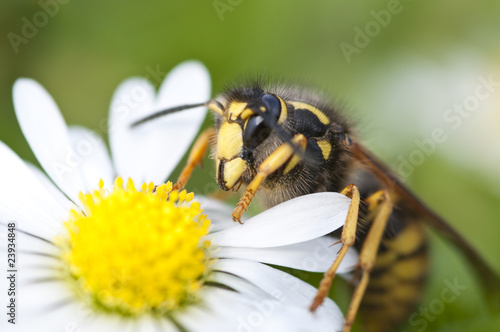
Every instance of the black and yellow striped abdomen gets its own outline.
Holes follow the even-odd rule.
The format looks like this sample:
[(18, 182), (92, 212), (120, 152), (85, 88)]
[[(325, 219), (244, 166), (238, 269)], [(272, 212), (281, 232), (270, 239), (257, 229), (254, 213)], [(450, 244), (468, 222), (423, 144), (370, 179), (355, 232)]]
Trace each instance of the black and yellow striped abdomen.
[(419, 301), (424, 287), (428, 264), (427, 240), (425, 230), (422, 223), (402, 216), (396, 211), (389, 226), (394, 227), (394, 223), (398, 224), (394, 232), (389, 229), (380, 246), (375, 265), (370, 275), (370, 280), (360, 308), (361, 320), (364, 327), (362, 331), (375, 332), (393, 331), (398, 326), (404, 323), (415, 309), (416, 305)]

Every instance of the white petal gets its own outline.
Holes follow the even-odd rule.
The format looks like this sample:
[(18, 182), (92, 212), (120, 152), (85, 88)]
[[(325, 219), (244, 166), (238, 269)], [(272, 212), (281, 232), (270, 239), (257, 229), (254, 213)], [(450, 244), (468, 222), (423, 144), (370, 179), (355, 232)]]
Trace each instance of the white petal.
[(45, 226), (51, 222), (47, 222), (41, 216), (37, 221), (37, 214), (27, 210), (23, 209), (23, 207), (17, 204), (13, 206), (11, 205), (6, 205), (2, 202), (0, 202), (0, 221), (1, 219), (0, 228), (13, 222), (21, 227), (17, 227), (20, 231), (22, 230), (47, 240), (54, 238), (60, 232), (53, 228)]
[[(17, 275), (20, 288), (22, 291), (19, 292), (19, 304), (21, 309), (36, 312), (41, 312), (48, 309), (53, 303), (62, 302), (67, 299), (73, 299), (74, 295), (71, 290), (63, 279), (54, 279), (50, 281), (41, 281), (40, 276), (32, 271), (25, 271), (27, 273), (21, 273), (24, 271), (19, 271)], [(54, 271), (54, 275), (57, 276), (58, 271)]]
[[(339, 317), (322, 315), (318, 316), (310, 314), (307, 308), (300, 307), (280, 300), (271, 296), (255, 296), (257, 293), (247, 293), (245, 288), (245, 292), (231, 292), (220, 289), (212, 289), (203, 293), (203, 301), (200, 305), (189, 308), (178, 318), (182, 325), (190, 331), (240, 331), (291, 331), (329, 331), (336, 326), (341, 326), (342, 320), (337, 321)], [(234, 278), (230, 285), (234, 285)]]
[[(20, 327), (24, 327), (24, 331), (30, 329), (44, 331), (61, 329), (63, 331), (66, 325), (71, 322), (78, 324), (79, 318), (77, 314), (78, 304), (74, 298), (74, 294), (65, 282), (61, 279), (43, 280), (44, 276), (37, 274), (35, 270), (20, 270), (17, 275), (19, 291), (17, 295), (18, 313)], [(59, 275), (58, 271), (52, 271), (56, 279)]]
[(81, 311), (89, 316), (84, 320), (80, 324), (81, 332), (104, 332), (123, 331), (123, 326), (122, 319), (119, 315), (113, 314), (98, 313), (94, 312), (91, 308), (85, 307), (83, 303), (81, 305)]
[(344, 225), (350, 201), (351, 200), (342, 194), (328, 192), (329, 193), (319, 193), (302, 196), (285, 202), (261, 213), (251, 218), (242, 225), (236, 225), (211, 235), (213, 243), (220, 246), (230, 246), (256, 248), (263, 247), (274, 247), (307, 241), (329, 233)]
[(135, 331), (140, 332), (158, 332), (158, 328), (155, 319), (149, 315), (139, 317), (137, 320), (132, 320), (132, 328), (128, 327), (126, 330), (125, 327), (128, 326), (124, 323), (129, 320), (126, 319), (122, 320), (122, 324), (121, 325), (125, 328), (120, 331), (135, 332)]
[(82, 179), (79, 172), (77, 158), (78, 157), (72, 148), (69, 139), (66, 125), (55, 102), (43, 87), (35, 81), (30, 79), (19, 79), (14, 83), (13, 95), (16, 114), (23, 133), (36, 157), (45, 171), (52, 179), (73, 201), (77, 201), (79, 191), (84, 188)]
[(170, 107), (203, 102), (207, 101), (210, 96), (210, 81), (207, 71), (201, 64), (194, 62), (187, 62), (176, 67), (166, 78), (160, 89), (158, 99), (154, 101), (154, 90), (151, 84), (144, 80), (136, 79), (128, 80), (119, 87), (113, 98), (110, 114), (110, 140), (113, 157), (119, 175), (126, 177), (132, 177), (135, 182), (164, 182), (186, 151), (199, 129), (206, 114), (206, 107), (201, 107), (168, 115), (133, 128), (130, 127), (131, 123), (148, 115)]
[[(19, 304), (18, 309), (18, 323), (16, 324), (20, 331), (75, 331), (83, 325), (78, 316), (78, 303), (67, 299), (63, 299), (59, 302), (55, 301), (51, 302), (43, 301), (38, 301), (35, 303), (31, 303), (30, 307), (23, 306), (27, 301), (36, 302), (32, 300), (37, 296), (46, 295), (49, 299), (53, 299), (54, 295), (44, 293), (34, 292), (26, 297), (24, 293), (33, 291), (30, 287), (23, 286), (25, 291), (21, 292), (17, 300)], [(55, 290), (50, 288), (51, 291)]]
[[(49, 271), (43, 271), (22, 265), (19, 270), (19, 294), (17, 298), (19, 321), (21, 326), (27, 331), (69, 331), (96, 332), (119, 331), (132, 330), (134, 319), (124, 319), (118, 315), (109, 315), (102, 312), (97, 312), (75, 297), (71, 287), (63, 280), (48, 280), (51, 274), (56, 277), (60, 275), (57, 270)], [(167, 331), (174, 331), (171, 329), (163, 329)], [(40, 281), (46, 278), (48, 281)], [(143, 328), (138, 331), (145, 331)], [(156, 327), (151, 331), (156, 331)]]
[[(252, 310), (240, 310), (236, 313), (237, 321), (236, 328), (258, 331), (317, 331), (326, 330), (330, 331), (332, 328), (332, 322), (329, 316), (326, 320), (324, 315), (318, 318), (310, 314), (308, 310), (289, 303), (284, 303), (279, 301), (279, 297), (273, 297), (272, 294), (266, 294), (262, 289), (242, 278), (232, 274), (219, 272), (215, 272), (212, 276), (211, 280), (229, 287), (237, 291), (239, 295), (251, 300)], [(273, 295), (281, 295), (278, 291)], [(221, 306), (215, 302), (213, 306)], [(222, 310), (232, 310), (223, 308)]]
[(307, 309), (288, 304), (270, 296), (247, 296), (251, 294), (232, 293), (222, 290), (217, 290), (209, 294), (205, 294), (204, 298), (206, 310), (199, 309), (195, 316), (191, 310), (189, 322), (193, 321), (198, 323), (196, 327), (189, 325), (189, 330), (196, 331), (288, 331), (293, 332), (331, 330), (335, 322), (333, 317), (316, 317), (310, 314)]
[(229, 331), (229, 329), (225, 330), (223, 326), (229, 325), (227, 321), (224, 325), (220, 324), (223, 320), (208, 310), (204, 310), (197, 307), (191, 307), (184, 312), (176, 316), (175, 318), (182, 327), (187, 331), (193, 332), (202, 331)]
[(154, 143), (148, 141), (148, 133), (144, 131), (144, 128), (131, 129), (130, 126), (135, 119), (143, 117), (153, 107), (154, 95), (154, 88), (147, 80), (135, 78), (127, 80), (120, 85), (115, 92), (112, 99), (109, 117), (109, 139), (113, 162), (118, 176), (126, 178), (131, 178), (137, 183), (141, 183), (144, 179), (144, 173), (141, 168), (148, 163), (146, 151), (149, 149), (148, 144)]
[(76, 205), (70, 201), (64, 194), (52, 181), (45, 173), (36, 166), (30, 163), (25, 161), (25, 163), (31, 172), (38, 180), (45, 189), (49, 192), (51, 197), (58, 201), (64, 211), (68, 211)]
[(73, 126), (69, 128), (69, 133), (70, 139), (73, 149), (79, 157), (79, 167), (86, 186), (86, 191), (90, 192), (97, 189), (101, 178), (104, 182), (105, 188), (112, 188), (114, 180), (114, 173), (110, 157), (104, 142), (96, 133), (86, 128), (77, 126)]
[[(237, 258), (250, 260), (314, 272), (325, 272), (333, 263), (341, 246), (341, 243), (333, 245), (339, 239), (332, 237), (325, 236), (316, 239), (300, 243), (285, 246), (266, 248), (221, 247), (215, 254), (217, 257), (228, 258)], [(336, 273), (344, 273), (352, 271), (358, 260), (357, 252), (351, 248), (347, 253), (339, 267)]]
[(325, 315), (318, 316), (312, 315), (309, 311), (302, 308), (290, 306), (283, 306), (264, 319), (262, 323), (255, 331), (296, 331), (300, 332), (313, 331), (341, 331), (343, 326), (343, 320), (338, 317), (329, 317)]
[[(199, 202), (204, 214), (211, 220), (211, 226), (212, 224), (211, 232), (215, 232), (231, 227), (237, 226), (235, 222), (232, 219), (231, 215), (235, 207), (224, 203), (219, 200), (207, 197), (199, 196), (195, 196), (194, 200)], [(242, 217), (242, 222), (246, 221), (246, 217)]]
[[(117, 316), (107, 315), (104, 313), (96, 312), (85, 304), (77, 299), (63, 299), (58, 302), (53, 300), (55, 296), (50, 296), (50, 294), (42, 294), (48, 297), (48, 301), (41, 301), (33, 304), (31, 308), (23, 308), (22, 304), (19, 307), (19, 321), (23, 331), (70, 331), (93, 332), (124, 331), (120, 327), (120, 321)], [(42, 296), (38, 289), (31, 294), (31, 302), (35, 296)], [(24, 297), (23, 301), (29, 301), (30, 299)], [(30, 287), (25, 286), (27, 290), (32, 291)], [(30, 319), (22, 319), (28, 317)], [(49, 289), (55, 291), (55, 289)]]
[[(229, 326), (234, 330), (234, 322), (225, 321), (223, 318), (224, 314), (223, 310), (221, 315), (214, 312), (221, 312), (222, 307), (227, 308), (228, 303), (232, 304), (234, 309), (234, 313), (245, 308), (243, 304), (242, 306), (243, 297), (239, 297), (233, 292), (221, 289), (211, 288), (205, 288), (202, 292), (201, 297), (203, 302), (200, 305), (190, 306), (183, 312), (176, 313), (174, 317), (178, 322), (182, 326), (188, 331), (192, 332), (199, 331), (230, 331)], [(220, 324), (223, 320), (226, 324)], [(229, 312), (228, 315), (230, 316), (231, 312)]]
[[(157, 326), (156, 327), (156, 332), (159, 330), (163, 332), (178, 332), (178, 329), (174, 324), (169, 318), (160, 319), (156, 318), (156, 319), (158, 322)], [(157, 327), (159, 326), (160, 328)], [(122, 330), (117, 330), (120, 331)]]
[(4, 213), (15, 220), (22, 220), (25, 230), (30, 231), (27, 225), (32, 225), (36, 228), (42, 227), (48, 232), (53, 231), (58, 232), (61, 226), (60, 222), (61, 218), (67, 216), (68, 212), (50, 194), (32, 173), (23, 161), (11, 150), (0, 141), (0, 160), (2, 160), (2, 172), (0, 172), (0, 212)]
[[(292, 304), (307, 311), (316, 293), (316, 289), (303, 281), (288, 274), (270, 267), (266, 265), (250, 261), (226, 259), (222, 259), (217, 262), (216, 269), (237, 275), (253, 283), (285, 304)], [(343, 324), (343, 315), (339, 308), (331, 299), (327, 298), (320, 308), (315, 312), (315, 316), (320, 320), (327, 319), (332, 327), (340, 330)]]
[(29, 270), (34, 269), (36, 273), (41, 273), (43, 274), (52, 273), (61, 269), (61, 263), (58, 257), (60, 257), (60, 249), (53, 244), (45, 241), (41, 239), (21, 232), (17, 226), (16, 243), (19, 269), (28, 272)]
[(251, 298), (270, 298), (270, 295), (266, 293), (252, 283), (240, 277), (235, 275), (222, 272), (213, 272), (210, 276), (209, 281), (213, 282), (227, 286), (241, 294), (243, 294), (250, 299)]
[(131, 332), (178, 332), (179, 330), (169, 321), (166, 318), (161, 320), (155, 317), (149, 315), (145, 315), (137, 319), (123, 319), (121, 324), (122, 328), (115, 330), (118, 332), (124, 331)]
[[(155, 110), (161, 110), (177, 106), (191, 104), (203, 103), (209, 100), (211, 92), (210, 76), (207, 70), (200, 62), (194, 61), (185, 61), (174, 68), (168, 75), (160, 87), (158, 96), (155, 106)], [(176, 165), (171, 163), (168, 169), (164, 165), (168, 160), (173, 159), (178, 162), (186, 152), (200, 129), (207, 112), (207, 107), (199, 107), (190, 110), (186, 110), (168, 115), (158, 121), (154, 130), (163, 133), (157, 137), (167, 144), (168, 150), (161, 145), (157, 145), (157, 154), (161, 153), (160, 149), (167, 150), (169, 155), (157, 160), (164, 168), (164, 178), (169, 175)]]
[(229, 332), (241, 330), (241, 326), (243, 323), (244, 317), (248, 316), (251, 312), (256, 310), (255, 304), (259, 301), (250, 300), (246, 297), (238, 293), (222, 289), (212, 288), (208, 289), (206, 287), (201, 295), (203, 303), (187, 308), (186, 312), (180, 314), (176, 316), (180, 323), (189, 331), (198, 331), (202, 332), (207, 331), (225, 331)]

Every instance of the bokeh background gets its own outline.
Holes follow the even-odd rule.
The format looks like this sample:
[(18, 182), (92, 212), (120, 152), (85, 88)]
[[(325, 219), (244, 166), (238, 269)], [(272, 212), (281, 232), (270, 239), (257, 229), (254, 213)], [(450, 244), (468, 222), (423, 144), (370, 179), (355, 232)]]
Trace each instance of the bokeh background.
[[(500, 273), (500, 175), (500, 2), (494, 0), (468, 1), (381, 0), (339, 1), (269, 1), (259, 0), (153, 1), (113, 1), (41, 0), (37, 1), (1, 1), (0, 9), (0, 139), (29, 161), (36, 162), (21, 133), (15, 117), (11, 94), (12, 86), (17, 77), (31, 77), (43, 84), (56, 100), (67, 122), (94, 128), (105, 118), (113, 91), (120, 82), (129, 76), (145, 76), (158, 85), (165, 74), (178, 63), (187, 59), (198, 59), (208, 67), (213, 78), (214, 95), (228, 82), (246, 73), (262, 71), (305, 81), (323, 89), (335, 99), (357, 126), (363, 142), (392, 167), (421, 198), (448, 220), (471, 242), (496, 270)], [(478, 283), (456, 249), (438, 236), (432, 235), (430, 282), (422, 301), (422, 307), (432, 313), (427, 317), (418, 312), (414, 322), (401, 328), (405, 331), (496, 331), (500, 329), (500, 319), (487, 313)], [(204, 170), (198, 170), (190, 189), (214, 188), (213, 167), (208, 161)], [(447, 281), (467, 286), (452, 303), (437, 304)], [(345, 282), (339, 281), (331, 294), (345, 311), (349, 298)], [(416, 142), (428, 142), (436, 129), (442, 133), (440, 142), (428, 145)], [(319, 275), (301, 274), (306, 279), (316, 285)], [(476, 89), (483, 89), (479, 100)], [(490, 81), (487, 91), (484, 81)]]

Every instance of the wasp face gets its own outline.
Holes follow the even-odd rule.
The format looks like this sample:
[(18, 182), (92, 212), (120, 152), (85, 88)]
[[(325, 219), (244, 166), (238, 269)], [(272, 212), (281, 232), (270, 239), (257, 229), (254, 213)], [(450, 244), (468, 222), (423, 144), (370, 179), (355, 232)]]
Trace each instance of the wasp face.
[(228, 99), (224, 97), (216, 98), (216, 102), (220, 107), (221, 111), (216, 121), (217, 141), (215, 154), (217, 169), (217, 181), (221, 189), (230, 191), (241, 179), (244, 172), (248, 170), (252, 173), (253, 151), (270, 135), (273, 126), (282, 123), (286, 117), (287, 112), (285, 103), (280, 97), (266, 93), (262, 90), (247, 89), (235, 98)]

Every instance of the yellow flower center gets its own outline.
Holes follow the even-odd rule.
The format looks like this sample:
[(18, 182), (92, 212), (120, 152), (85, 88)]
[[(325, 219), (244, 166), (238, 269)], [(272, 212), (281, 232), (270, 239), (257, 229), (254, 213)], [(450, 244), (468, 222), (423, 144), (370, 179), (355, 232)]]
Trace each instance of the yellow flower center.
[(192, 193), (172, 191), (171, 183), (156, 186), (143, 184), (139, 192), (130, 179), (124, 188), (122, 178), (117, 178), (112, 192), (104, 191), (102, 179), (98, 190), (90, 194), (79, 194), (85, 210), (74, 209), (65, 223), (68, 233), (58, 239), (57, 244), (62, 248), (62, 257), (67, 273), (75, 287), (77, 294), (89, 300), (100, 309), (118, 312), (127, 315), (136, 315), (146, 312), (162, 314), (179, 308), (198, 300), (197, 292), (203, 284), (210, 271), (211, 264), (210, 253), (210, 243), (202, 238), (208, 232), (210, 221), (202, 214), (199, 203), (190, 201), (194, 198)]

